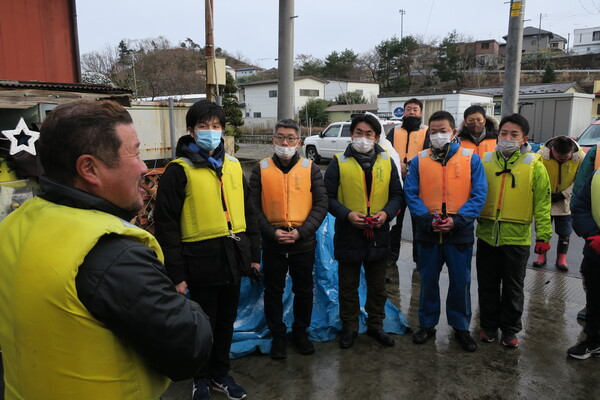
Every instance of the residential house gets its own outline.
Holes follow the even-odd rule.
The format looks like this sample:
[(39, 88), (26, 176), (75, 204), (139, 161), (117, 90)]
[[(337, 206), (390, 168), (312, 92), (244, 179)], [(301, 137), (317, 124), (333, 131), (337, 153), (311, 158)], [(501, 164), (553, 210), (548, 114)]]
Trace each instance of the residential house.
[(351, 92), (358, 92), (370, 103), (376, 103), (380, 90), (378, 82), (370, 82), (358, 80), (353, 80), (330, 78), (324, 78), (328, 81), (325, 86), (324, 99), (327, 100), (334, 101), (338, 95)]
[[(546, 51), (549, 49), (556, 49), (556, 51), (565, 51), (567, 39), (555, 33), (534, 27), (529, 26), (524, 28), (523, 33), (522, 53), (525, 54), (535, 53), (541, 51)], [(506, 42), (508, 35), (502, 37)]]
[(467, 67), (475, 69), (493, 69), (497, 68), (500, 60), (500, 55), (499, 53), (500, 45), (495, 39), (489, 39), (487, 40), (479, 40), (474, 42), (458, 43), (461, 54), (468, 63)]
[(377, 112), (377, 104), (368, 103), (366, 104), (355, 104), (333, 105), (327, 108), (326, 111), (328, 113), (330, 122), (338, 122), (347, 121), (351, 119), (353, 114), (369, 112), (376, 114)]
[(264, 71), (264, 69), (256, 66), (247, 66), (249, 67), (239, 68), (235, 70), (235, 75), (233, 75), (237, 78), (240, 78), (250, 76), (256, 74), (256, 73)]
[(573, 44), (572, 48), (573, 54), (577, 55), (595, 53), (600, 53), (600, 26), (595, 27), (579, 29), (575, 29), (572, 42)]

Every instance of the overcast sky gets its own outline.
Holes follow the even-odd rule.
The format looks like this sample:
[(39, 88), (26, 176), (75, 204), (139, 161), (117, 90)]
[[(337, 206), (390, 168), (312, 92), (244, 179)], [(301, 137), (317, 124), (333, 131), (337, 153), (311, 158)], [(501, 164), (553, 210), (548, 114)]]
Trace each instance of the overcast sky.
[[(403, 29), (403, 35), (423, 36), (426, 40), (441, 39), (453, 30), (475, 40), (494, 39), (502, 43), (508, 27), (509, 2), (502, 0), (427, 0), (413, 1), (383, 0), (295, 0), (295, 54), (309, 54), (322, 59), (333, 51), (342, 51), (347, 48), (359, 53), (371, 50), (382, 41), (401, 34), (401, 8), (405, 11)], [(104, 0), (100, 1), (77, 0), (77, 10), (80, 52), (100, 51), (106, 46), (116, 46), (121, 39), (142, 39), (164, 36), (175, 45), (188, 37), (204, 47), (204, 0)], [(241, 54), (256, 65), (268, 68), (276, 66), (278, 42), (278, 0), (214, 0), (215, 45), (233, 54)], [(541, 13), (541, 28), (568, 38), (575, 29), (600, 26), (600, 0), (527, 0), (525, 7), (525, 26), (538, 27)]]

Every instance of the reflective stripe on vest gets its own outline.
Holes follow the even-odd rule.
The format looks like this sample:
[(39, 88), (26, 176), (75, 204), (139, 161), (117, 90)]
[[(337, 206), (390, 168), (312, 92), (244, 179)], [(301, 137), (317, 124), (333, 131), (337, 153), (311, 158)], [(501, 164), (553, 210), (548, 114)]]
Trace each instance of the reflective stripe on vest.
[[(577, 157), (578, 161), (569, 160), (563, 163), (560, 163), (554, 159), (547, 159), (542, 157), (542, 161), (547, 170), (549, 176), (551, 192), (553, 193), (557, 193), (562, 191), (569, 187), (574, 181), (583, 156), (583, 151), (579, 149), (580, 157)], [(545, 146), (541, 146), (540, 150), (544, 155)]]
[[(242, 169), (238, 160), (227, 154), (223, 162), (221, 179), (218, 178), (215, 171), (209, 168), (196, 168), (187, 158), (179, 158), (169, 162), (183, 167), (187, 178), (187, 183), (185, 189), (185, 196), (181, 217), (181, 242), (192, 242), (230, 235), (229, 224), (233, 233), (245, 232), (246, 228)], [(226, 205), (226, 210), (223, 209), (223, 197)]]
[(261, 170), (262, 202), (262, 210), (269, 222), (275, 227), (297, 227), (302, 225), (306, 220), (312, 208), (311, 178), (312, 164), (310, 160), (301, 157), (286, 175), (277, 167), (271, 158), (267, 158), (260, 161)]
[(431, 214), (435, 212), (442, 213), (443, 209), (441, 204), (446, 203), (445, 210), (447, 214), (457, 214), (460, 209), (470, 196), (471, 190), (471, 160), (473, 152), (471, 149), (459, 148), (456, 152), (447, 162), (444, 167), (440, 161), (433, 160), (429, 149), (423, 151), (419, 153), (419, 196)]
[(592, 179), (591, 188), (591, 207), (593, 218), (597, 226), (600, 228), (600, 169), (596, 170)]
[(600, 147), (600, 143), (598, 143), (596, 147), (596, 153), (594, 163), (594, 170), (596, 170), (600, 169), (600, 155), (598, 155), (598, 148)]
[(372, 169), (372, 181), (370, 194), (370, 199), (367, 199), (366, 180), (364, 172), (359, 163), (352, 157), (346, 157), (341, 153), (335, 155), (338, 159), (339, 164), (340, 180), (338, 190), (338, 201), (351, 210), (357, 212), (367, 215), (374, 215), (383, 209), (389, 198), (389, 187), (391, 176), (391, 160), (387, 152), (382, 152), (377, 155), (378, 156)]
[[(498, 152), (489, 152), (484, 155), (483, 164), (488, 184), (488, 192), (485, 204), (480, 216), (482, 218), (509, 222), (524, 223), (531, 223), (533, 215), (533, 172), (535, 163), (540, 161), (541, 156), (533, 153), (523, 153), (510, 167), (510, 172), (501, 173), (504, 169), (504, 160)], [(514, 176), (515, 187), (511, 187)]]
[(460, 140), (460, 146), (465, 148), (472, 149), (474, 153), (483, 158), (483, 155), (488, 152), (495, 151), (495, 147), (497, 143), (496, 139), (489, 138), (487, 139), (483, 139), (477, 146), (473, 141), (469, 140)]
[(409, 134), (404, 128), (396, 128), (394, 131), (394, 139), (393, 146), (399, 156), (401, 161), (405, 163), (411, 161), (423, 148), (425, 141), (427, 129), (427, 126), (423, 125), (418, 131), (414, 131)]
[(86, 256), (102, 236), (112, 234), (126, 236), (151, 248), (162, 262), (162, 251), (152, 235), (112, 215), (95, 210), (85, 210), (58, 205), (37, 197), (28, 201), (7, 217), (0, 225), (0, 294), (0, 339), (2, 346), (7, 399), (157, 399), (167, 388), (171, 381), (153, 371), (137, 352), (92, 315), (79, 300), (75, 280), (79, 268)]

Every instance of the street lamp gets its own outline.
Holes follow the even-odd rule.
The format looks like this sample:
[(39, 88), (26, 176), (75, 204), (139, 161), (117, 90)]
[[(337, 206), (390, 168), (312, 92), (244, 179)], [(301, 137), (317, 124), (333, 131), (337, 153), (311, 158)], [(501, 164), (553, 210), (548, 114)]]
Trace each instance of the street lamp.
[(400, 39), (402, 42), (403, 34), (403, 17), (406, 12), (404, 9), (400, 9), (399, 11), (401, 16), (401, 34)]

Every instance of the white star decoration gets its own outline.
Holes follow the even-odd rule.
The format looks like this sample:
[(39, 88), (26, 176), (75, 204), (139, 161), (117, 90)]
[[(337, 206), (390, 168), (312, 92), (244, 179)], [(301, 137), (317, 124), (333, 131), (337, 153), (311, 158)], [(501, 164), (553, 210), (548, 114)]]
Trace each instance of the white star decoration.
[[(39, 139), (40, 133), (38, 132), (30, 130), (22, 117), (14, 130), (3, 130), (2, 133), (10, 140), (11, 144), (9, 154), (13, 155), (21, 151), (25, 151), (35, 156), (36, 155), (35, 142)], [(27, 144), (18, 143), (23, 141)]]

